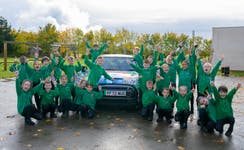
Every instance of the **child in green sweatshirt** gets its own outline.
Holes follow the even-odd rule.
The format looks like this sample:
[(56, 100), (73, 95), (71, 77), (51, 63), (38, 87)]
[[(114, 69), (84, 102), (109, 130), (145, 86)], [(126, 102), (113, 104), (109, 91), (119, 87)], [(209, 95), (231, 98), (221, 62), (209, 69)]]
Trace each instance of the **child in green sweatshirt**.
[(38, 120), (41, 120), (42, 118), (41, 114), (38, 111), (35, 106), (32, 102), (32, 96), (40, 90), (42, 86), (42, 84), (40, 84), (34, 88), (32, 88), (32, 82), (29, 80), (23, 80), (21, 83), (21, 81), (18, 77), (18, 73), (16, 73), (16, 78), (17, 76), (16, 83), (16, 89), (18, 101), (17, 99), (17, 105), (18, 113), (23, 116), (25, 117), (25, 123), (28, 125), (35, 125), (35, 123), (30, 119), (33, 118), (34, 118)]
[(14, 64), (10, 66), (9, 70), (12, 72), (14, 72), (18, 73), (18, 78), (21, 84), (23, 80), (30, 79), (30, 73), (29, 75), (28, 71), (29, 73), (28, 68), (29, 70), (27, 61), (26, 56), (22, 55), (21, 57), (20, 55), (19, 61), (20, 59), (20, 63), (21, 64), (17, 65), (17, 62), (18, 64), (17, 59), (15, 59)]
[(156, 102), (157, 106), (157, 108), (156, 112), (158, 113), (158, 117), (157, 122), (161, 122), (163, 119), (165, 117), (168, 124), (171, 124), (172, 122), (172, 116), (173, 110), (172, 105), (174, 104), (175, 100), (175, 96), (174, 96), (175, 94), (174, 93), (171, 97), (170, 94), (170, 89), (168, 88), (164, 88), (161, 93), (162, 93), (162, 96), (158, 96), (155, 102)]
[(179, 94), (176, 90), (174, 93), (176, 93), (176, 101), (177, 99), (176, 103), (177, 113), (175, 115), (175, 121), (179, 122), (180, 124), (180, 128), (182, 129), (186, 129), (187, 127), (187, 121), (190, 114), (189, 102), (191, 98), (193, 91), (194, 90), (192, 90), (188, 92), (187, 93), (187, 88), (186, 86), (182, 86), (180, 87), (179, 88)]
[(215, 100), (209, 95), (207, 96), (200, 96), (197, 101), (198, 101), (198, 107), (199, 117), (199, 121), (201, 126), (201, 130), (204, 132), (209, 133), (213, 133), (216, 125), (216, 111)]
[(99, 49), (99, 45), (98, 44), (94, 44), (92, 48), (89, 43), (88, 43), (86, 38), (83, 40), (87, 43), (85, 43), (87, 48), (89, 51), (91, 55), (92, 59), (92, 63), (95, 63), (98, 56), (100, 56), (103, 52), (108, 46), (108, 45), (110, 42), (111, 41), (107, 41), (107, 43), (102, 44), (102, 45)]
[(98, 83), (102, 75), (107, 79), (112, 80), (114, 79), (105, 71), (105, 70), (102, 66), (103, 62), (103, 58), (102, 57), (98, 57), (96, 61), (96, 63), (92, 63), (91, 60), (90, 62), (87, 55), (89, 54), (88, 52), (84, 59), (85, 64), (89, 67), (90, 71), (88, 78), (88, 83), (91, 83), (93, 86), (95, 90), (98, 86)]
[(141, 68), (143, 68), (143, 58), (144, 46), (145, 45), (141, 44), (141, 48), (137, 47), (134, 47), (133, 52), (133, 58), (137, 63), (137, 65)]
[(142, 107), (141, 114), (143, 118), (149, 120), (147, 121), (152, 121), (153, 119), (153, 113), (155, 105), (155, 103), (153, 102), (155, 102), (157, 97), (156, 96), (156, 91), (155, 93), (156, 87), (156, 85), (154, 85), (152, 80), (148, 80), (150, 81), (146, 81), (146, 85), (147, 89), (143, 91), (142, 96)]
[(197, 80), (198, 96), (202, 96), (207, 95), (212, 93), (210, 82), (213, 81), (214, 81), (220, 66), (224, 58), (223, 55), (221, 58), (214, 67), (213, 69), (211, 64), (207, 62), (203, 64), (202, 64), (201, 60), (200, 60), (198, 55), (197, 54), (198, 58), (198, 75)]
[(57, 118), (57, 114), (56, 116), (55, 112), (56, 107), (55, 102), (55, 97), (59, 95), (59, 92), (57, 86), (56, 88), (57, 83), (56, 82), (52, 83), (54, 84), (54, 90), (52, 90), (52, 86), (51, 79), (50, 77), (46, 79), (44, 83), (44, 88), (41, 88), (38, 93), (40, 95), (41, 99), (41, 107), (42, 117), (45, 118), (46, 118), (47, 113), (51, 112), (50, 113), (50, 117), (53, 118)]
[(86, 90), (87, 83), (86, 80), (81, 80), (77, 85), (76, 87), (75, 85), (75, 96), (71, 104), (70, 109), (72, 111), (76, 111), (78, 115), (81, 111), (82, 98), (82, 94), (84, 93), (84, 90)]
[(227, 136), (231, 136), (231, 134), (232, 134), (235, 121), (234, 115), (233, 114), (232, 103), (233, 97), (234, 95), (241, 86), (241, 85), (239, 82), (235, 88), (233, 88), (228, 94), (228, 88), (225, 86), (220, 86), (217, 91), (217, 89), (214, 85), (213, 81), (211, 84), (211, 85), (213, 88), (214, 95), (216, 103), (216, 118), (217, 122), (216, 125), (216, 129), (221, 135), (223, 132), (223, 128), (225, 124), (229, 124), (230, 125), (228, 129), (225, 134)]
[(98, 86), (98, 92), (97, 92), (93, 90), (93, 85), (89, 83), (88, 82), (86, 89), (81, 92), (80, 92), (82, 96), (81, 111), (81, 116), (86, 118), (90, 119), (94, 118), (96, 113), (95, 108), (97, 100), (102, 98), (103, 95), (102, 88), (101, 86)]
[(160, 93), (158, 94), (162, 96), (162, 93), (163, 89), (168, 88), (171, 86), (171, 75), (169, 71), (169, 67), (168, 64), (164, 63), (159, 69), (159, 73), (158, 71), (157, 76), (158, 80), (156, 81), (157, 87), (157, 92)]
[[(193, 80), (192, 82), (193, 78), (192, 76), (194, 71), (193, 67), (194, 68), (195, 67), (191, 61), (191, 59), (187, 59), (189, 60), (184, 60), (182, 63), (182, 67), (181, 67), (178, 65), (176, 65), (176, 70), (178, 74), (179, 81), (178, 83), (178, 87), (185, 86), (187, 87), (187, 92), (188, 92), (192, 89), (194, 89), (193, 84), (192, 86)], [(193, 94), (192, 94), (190, 102), (191, 102), (191, 106), (190, 111), (192, 115), (194, 111), (194, 98)]]
[(72, 90), (74, 90), (74, 84), (72, 83), (68, 83), (68, 80), (66, 75), (62, 75), (61, 80), (61, 84), (59, 84), (57, 85), (59, 93), (60, 99), (58, 109), (59, 112), (62, 112), (62, 116), (60, 117), (64, 118), (68, 117), (69, 112), (72, 98)]
[(69, 55), (68, 60), (69, 64), (67, 65), (63, 63), (66, 62), (62, 60), (61, 57), (59, 58), (61, 59), (60, 62), (60, 67), (62, 71), (65, 71), (63, 72), (67, 75), (68, 81), (68, 83), (74, 83), (75, 81), (76, 73), (83, 70), (83, 67), (79, 61), (79, 57), (77, 56), (76, 55), (76, 60), (78, 65), (75, 65), (74, 62), (74, 57), (70, 56)]

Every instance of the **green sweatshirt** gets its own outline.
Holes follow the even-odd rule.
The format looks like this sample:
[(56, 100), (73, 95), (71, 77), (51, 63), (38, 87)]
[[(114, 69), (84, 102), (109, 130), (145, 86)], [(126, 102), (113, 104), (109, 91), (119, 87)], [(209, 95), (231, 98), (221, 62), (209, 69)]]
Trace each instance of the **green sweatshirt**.
[(21, 82), (22, 82), (18, 77), (16, 80), (16, 85), (17, 101), (17, 106), (18, 112), (21, 116), (22, 115), (24, 108), (29, 105), (33, 104), (32, 101), (32, 96), (40, 90), (43, 85), (44, 84), (39, 84), (39, 85), (27, 91), (24, 91), (21, 86)]
[(135, 65), (131, 63), (132, 64), (130, 64), (135, 71), (139, 73), (140, 77), (141, 76), (143, 77), (139, 79), (140, 81), (140, 86), (139, 84), (141, 91), (142, 89), (142, 92), (146, 90), (147, 89), (146, 86), (146, 82), (149, 80), (155, 81), (156, 80), (155, 78), (156, 76), (156, 72), (158, 68), (156, 66), (147, 68), (148, 69), (140, 68), (140, 67)]
[(34, 72), (32, 72), (31, 77), (32, 78), (30, 78), (34, 85), (38, 84), (38, 82), (39, 84), (42, 78), (42, 74), (43, 76), (42, 71), (38, 70), (40, 71), (34, 70)]
[(86, 90), (87, 89), (81, 89), (81, 88), (76, 86), (75, 89), (75, 97), (73, 103), (79, 105), (83, 104), (82, 103), (82, 97), (84, 93)]
[(85, 60), (84, 61), (86, 65), (90, 68), (90, 72), (88, 78), (88, 82), (94, 85), (93, 86), (95, 89), (98, 85), (98, 83), (102, 75), (107, 79), (112, 80), (112, 77), (106, 72), (104, 68), (95, 63), (92, 63), (92, 62), (88, 60), (88, 56), (85, 56)]
[(72, 83), (68, 83), (64, 85), (62, 84), (58, 84), (57, 86), (59, 93), (60, 99), (60, 103), (65, 99), (71, 100), (72, 98), (72, 91), (74, 88), (74, 84)]
[(164, 72), (162, 68), (160, 68), (160, 75), (164, 78), (162, 79), (161, 79), (156, 82), (157, 86), (157, 91), (161, 93), (164, 88), (169, 88), (171, 80), (171, 74), (169, 72), (167, 73)]
[(208, 105), (203, 108), (199, 105), (197, 107), (198, 110), (203, 109), (205, 109), (207, 113), (209, 118), (213, 121), (216, 122), (216, 101), (214, 99), (210, 99), (208, 103)]
[(215, 80), (215, 77), (218, 71), (221, 64), (221, 61), (218, 62), (214, 67), (210, 74), (208, 74), (204, 72), (202, 64), (200, 59), (198, 59), (198, 78), (197, 82), (198, 86), (198, 91), (199, 93), (204, 94), (205, 90), (208, 89), (208, 92), (211, 93), (211, 87), (210, 82)]
[(82, 104), (87, 105), (92, 109), (95, 110), (96, 103), (97, 99), (101, 99), (103, 95), (103, 92), (101, 91), (97, 92), (93, 91), (89, 92), (87, 90), (83, 90), (82, 103)]
[(209, 102), (208, 106), (207, 107), (208, 116), (212, 121), (216, 122), (216, 103), (214, 99), (210, 99)]
[(89, 44), (90, 43), (86, 42), (86, 47), (90, 49), (91, 56), (92, 58), (92, 62), (94, 63), (99, 55), (101, 55), (103, 52), (108, 46), (106, 43), (102, 44), (102, 45), (98, 50), (94, 50)]
[(159, 64), (160, 66), (165, 63), (165, 57), (164, 53), (160, 52), (159, 57), (159, 62), (160, 60)]
[(189, 61), (191, 62), (192, 66), (192, 82), (195, 83), (196, 83), (196, 49), (195, 47), (192, 51), (192, 53), (193, 54), (189, 55)]
[(185, 110), (189, 110), (189, 102), (191, 98), (192, 94), (192, 92), (188, 92), (185, 96), (181, 96), (177, 91), (173, 91), (176, 93), (176, 97), (177, 101), (176, 104), (177, 112), (179, 112)]
[(176, 94), (173, 94), (173, 96), (168, 96), (170, 97), (165, 98), (164, 96), (157, 96), (157, 98), (155, 102), (157, 103), (157, 108), (160, 109), (172, 109), (172, 105), (173, 105), (176, 99), (175, 98), (177, 97), (174, 96)]
[(23, 63), (25, 64), (18, 64), (20, 65), (15, 64), (11, 65), (9, 69), (11, 72), (14, 72), (18, 71), (19, 75), (19, 77), (18, 77), (20, 81), (21, 82), (26, 79), (30, 79), (30, 75), (27, 73), (29, 72), (28, 67), (28, 63)]
[(57, 87), (56, 86), (54, 90), (50, 90), (48, 93), (45, 89), (41, 88), (38, 93), (40, 95), (41, 99), (41, 106), (51, 104), (55, 104), (55, 102), (54, 98), (59, 95), (59, 92)]
[(153, 60), (152, 64), (150, 64), (150, 67), (155, 67), (153, 66), (157, 65), (158, 53), (158, 52), (159, 51), (155, 50), (154, 49)]
[(237, 90), (236, 88), (233, 88), (228, 94), (225, 98), (221, 98), (218, 91), (216, 87), (213, 87), (213, 90), (216, 103), (216, 119), (218, 120), (223, 119), (227, 117), (233, 117), (233, 113), (232, 104), (233, 97)]
[(47, 77), (51, 76), (51, 73), (53, 69), (56, 64), (55, 60), (53, 59), (51, 59), (51, 63), (46, 66), (42, 66), (40, 70), (41, 70), (43, 74), (42, 78), (44, 81)]
[(173, 57), (172, 64), (167, 63), (169, 67), (169, 71), (171, 78), (171, 82), (175, 83), (176, 85), (176, 73), (177, 73), (176, 69), (178, 65), (178, 63), (182, 62), (185, 58), (184, 54), (182, 51), (181, 54), (180, 52), (178, 56), (175, 60)]
[[(60, 79), (62, 75), (62, 71), (60, 67), (61, 63), (62, 65), (64, 60), (60, 59), (60, 55), (58, 58), (59, 58), (59, 62), (57, 65), (56, 63), (53, 69), (54, 71), (54, 76), (57, 81), (59, 82)], [(55, 59), (55, 57), (58, 57), (54, 55), (54, 58), (52, 59)]]
[(80, 62), (78, 62), (78, 65), (65, 65), (64, 62), (66, 62), (61, 60), (62, 64), (61, 62), (60, 65), (61, 70), (63, 70), (65, 74), (66, 74), (68, 78), (68, 82), (70, 83), (74, 83), (75, 79), (75, 73), (81, 71), (83, 67), (82, 66)]
[(133, 57), (135, 61), (136, 61), (138, 66), (141, 68), (143, 68), (143, 55), (144, 49), (144, 45), (141, 45), (140, 52), (139, 53), (134, 55)]
[(187, 91), (190, 91), (192, 87), (192, 80), (193, 68), (191, 64), (191, 62), (188, 66), (188, 68), (186, 69), (180, 68), (178, 65), (176, 68), (178, 75), (179, 81), (178, 83), (178, 87), (182, 86), (186, 86), (187, 87)]
[(40, 70), (36, 70), (33, 68), (29, 66), (31, 65), (27, 64), (26, 65), (27, 70), (26, 68), (27, 74), (28, 74), (30, 79), (33, 83), (33, 85), (35, 85), (39, 84), (43, 76), (43, 72)]
[(156, 100), (157, 98), (156, 94), (154, 90), (145, 90), (142, 95), (142, 101), (143, 107), (147, 107), (149, 104), (153, 104)]

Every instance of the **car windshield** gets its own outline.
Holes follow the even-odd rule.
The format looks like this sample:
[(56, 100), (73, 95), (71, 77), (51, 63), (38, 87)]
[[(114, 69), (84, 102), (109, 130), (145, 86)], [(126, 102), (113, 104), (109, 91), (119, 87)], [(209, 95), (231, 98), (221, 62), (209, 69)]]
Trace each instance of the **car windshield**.
[(135, 70), (127, 63), (127, 60), (129, 60), (133, 63), (135, 63), (133, 59), (134, 58), (128, 57), (104, 57), (104, 60), (103, 65), (102, 65), (105, 70), (113, 70), (117, 71), (115, 70), (122, 71), (131, 71)]

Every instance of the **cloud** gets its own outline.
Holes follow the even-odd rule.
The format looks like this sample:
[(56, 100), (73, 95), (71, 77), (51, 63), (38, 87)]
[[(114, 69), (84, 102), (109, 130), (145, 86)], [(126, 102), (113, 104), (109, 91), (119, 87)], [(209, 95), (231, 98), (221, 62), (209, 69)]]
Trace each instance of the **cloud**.
[(79, 8), (76, 4), (66, 0), (51, 0), (53, 1), (45, 0), (28, 0), (24, 2), (29, 6), (25, 9), (20, 9), (20, 10), (15, 17), (16, 18), (15, 23), (15, 27), (23, 29), (23, 28), (26, 30), (37, 31), (40, 26), (42, 27), (46, 25), (48, 23), (54, 24), (57, 28), (59, 30), (63, 30), (67, 28), (79, 28), (86, 32), (92, 29), (93, 30), (98, 30), (102, 28), (102, 26), (100, 25), (91, 25), (90, 22), (89, 13), (84, 11)]
[(211, 28), (214, 26), (229, 26), (240, 25), (244, 23), (244, 0), (238, 0), (233, 1), (225, 0), (168, 0), (101, 0), (90, 0), (88, 1), (74, 0), (9, 0), (7, 1), (0, 1), (0, 12), (15, 28), (36, 31), (38, 30), (39, 26), (43, 26), (48, 23), (52, 23), (60, 30), (67, 28), (76, 27), (81, 29), (85, 32), (91, 30), (98, 30), (104, 27), (110, 31), (114, 31), (122, 27), (134, 30), (136, 32), (161, 32), (174, 31), (187, 33), (191, 33), (192, 30), (198, 30), (205, 35), (211, 36)]

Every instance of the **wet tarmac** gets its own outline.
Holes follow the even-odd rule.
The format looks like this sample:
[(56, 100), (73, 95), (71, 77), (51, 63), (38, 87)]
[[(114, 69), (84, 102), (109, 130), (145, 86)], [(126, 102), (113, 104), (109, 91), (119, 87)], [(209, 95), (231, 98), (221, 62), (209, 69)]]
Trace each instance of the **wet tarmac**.
[[(46, 149), (51, 150), (115, 150), (146, 150), (150, 149), (155, 150), (163, 149), (176, 150), (184, 150), (195, 149), (199, 150), (203, 149), (228, 150), (239, 150), (244, 149), (244, 132), (243, 128), (244, 124), (244, 88), (240, 89), (234, 98), (233, 103), (234, 113), (236, 121), (232, 137), (228, 138), (224, 135), (220, 135), (216, 132), (215, 134), (208, 134), (201, 132), (199, 128), (196, 124), (197, 117), (197, 113), (195, 112), (193, 121), (188, 121), (188, 130), (180, 130), (178, 123), (173, 121), (172, 125), (170, 127), (166, 122), (156, 123), (157, 116), (155, 113), (153, 122), (142, 120), (136, 111), (115, 110), (111, 111), (105, 110), (100, 110), (95, 118), (91, 120), (81, 119), (78, 115), (70, 113), (70, 117), (66, 119), (62, 119), (59, 117), (56, 119), (48, 119), (40, 121), (34, 126), (26, 126), (24, 123), (24, 118), (17, 114), (16, 103), (15, 83), (14, 80), (0, 80), (0, 122), (0, 150), (42, 150)], [(234, 87), (238, 81), (244, 85), (244, 77), (219, 77), (218, 75), (216, 85), (226, 84), (230, 88)], [(228, 126), (224, 126), (226, 131)]]

